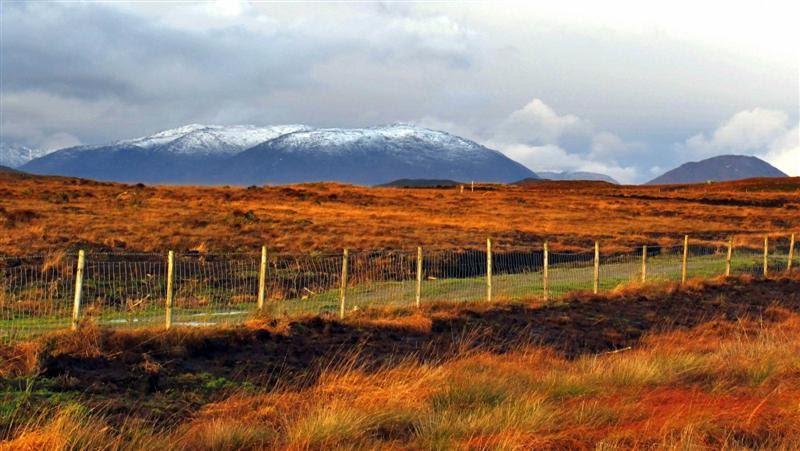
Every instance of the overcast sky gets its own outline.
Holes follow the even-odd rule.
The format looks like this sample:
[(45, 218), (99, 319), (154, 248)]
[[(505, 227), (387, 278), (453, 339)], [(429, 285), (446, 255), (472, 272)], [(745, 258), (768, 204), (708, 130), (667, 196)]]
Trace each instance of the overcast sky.
[(188, 123), (267, 125), (285, 123), (350, 127), (406, 122), (456, 133), (506, 153), (534, 170), (586, 170), (606, 173), (624, 182), (642, 182), (686, 161), (730, 153), (759, 155), (789, 174), (800, 176), (799, 113), (800, 30), (793, 2), (660, 2), (657, 8), (638, 1), (623, 2), (429, 3), (265, 3), (226, 1), (210, 3), (70, 3), (12, 2), (0, 1), (1, 140), (41, 148), (58, 148), (81, 143), (94, 144), (145, 135)]

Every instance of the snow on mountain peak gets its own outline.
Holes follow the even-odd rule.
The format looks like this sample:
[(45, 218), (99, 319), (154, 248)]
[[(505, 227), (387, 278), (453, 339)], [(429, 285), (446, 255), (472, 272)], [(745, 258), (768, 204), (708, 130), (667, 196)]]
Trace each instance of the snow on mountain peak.
[(162, 150), (180, 154), (232, 154), (285, 134), (297, 131), (311, 129), (305, 125), (295, 124), (260, 127), (252, 125), (235, 125), (231, 126), (190, 124), (183, 126), (163, 131), (149, 136), (116, 142), (117, 144), (134, 145), (141, 148), (150, 149), (158, 147)]
[(200, 130), (207, 127), (207, 126), (200, 124), (189, 124), (187, 125), (162, 131), (148, 136), (126, 140), (121, 140), (116, 143), (119, 144), (130, 144), (145, 148), (150, 148), (170, 142), (196, 130)]
[(313, 148), (317, 151), (326, 151), (330, 153), (340, 152), (351, 146), (380, 143), (384, 142), (387, 147), (393, 147), (400, 146), (402, 142), (412, 140), (426, 144), (437, 151), (447, 153), (470, 153), (483, 147), (473, 142), (444, 132), (414, 126), (409, 124), (392, 124), (390, 125), (351, 129), (339, 128), (315, 129), (304, 131), (300, 131), (280, 137), (281, 144), (288, 148), (300, 151)]

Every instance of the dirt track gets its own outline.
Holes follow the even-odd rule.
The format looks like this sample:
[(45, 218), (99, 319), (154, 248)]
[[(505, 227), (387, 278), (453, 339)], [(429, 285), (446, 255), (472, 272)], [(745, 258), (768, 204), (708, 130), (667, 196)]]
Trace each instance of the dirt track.
[(219, 386), (237, 388), (250, 385), (269, 387), (276, 383), (301, 385), (313, 383), (321, 368), (347, 360), (368, 369), (407, 359), (438, 361), (472, 349), (480, 349), (500, 353), (527, 343), (537, 343), (551, 347), (569, 357), (635, 346), (644, 334), (693, 327), (713, 319), (727, 321), (745, 318), (773, 321), (778, 314), (772, 306), (800, 312), (800, 277), (773, 280), (733, 280), (723, 285), (711, 285), (698, 289), (641, 292), (614, 297), (586, 296), (553, 306), (500, 305), (490, 306), (469, 306), (435, 305), (424, 308), (424, 315), (399, 317), (394, 321), (372, 321), (366, 316), (343, 323), (317, 318), (289, 323), (279, 331), (269, 326), (210, 331), (158, 332), (138, 332), (132, 333), (100, 331), (88, 335), (98, 346), (93, 355), (87, 348), (51, 352), (41, 360), (42, 376), (52, 384), (52, 390), (79, 393), (87, 402), (121, 415), (135, 414), (163, 418), (192, 411), (221, 393)]

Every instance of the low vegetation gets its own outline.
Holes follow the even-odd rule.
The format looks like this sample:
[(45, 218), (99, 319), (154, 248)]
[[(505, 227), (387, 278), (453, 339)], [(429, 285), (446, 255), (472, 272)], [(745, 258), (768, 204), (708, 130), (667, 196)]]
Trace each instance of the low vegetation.
[(253, 319), (246, 327), (199, 329), (112, 331), (89, 326), (76, 333), (62, 333), (40, 340), (1, 348), (3, 394), (0, 415), (0, 449), (62, 449), (85, 448), (136, 449), (532, 449), (794, 449), (800, 438), (800, 279), (797, 274), (767, 280), (745, 277), (625, 287), (603, 296), (581, 293), (554, 304), (516, 302), (425, 305), (422, 309), (363, 310), (342, 322), (313, 317), (293, 320)]
[(596, 239), (602, 241), (604, 252), (627, 251), (642, 244), (675, 245), (688, 232), (699, 243), (710, 240), (717, 245), (731, 234), (741, 234), (738, 243), (757, 246), (764, 233), (784, 234), (800, 229), (800, 178), (767, 179), (696, 185), (656, 186), (620, 186), (599, 182), (543, 182), (524, 185), (478, 185), (473, 193), (468, 187), (462, 193), (458, 187), (435, 189), (372, 188), (328, 183), (255, 187), (191, 187), (128, 185), (58, 177), (0, 174), (0, 254), (17, 255), (83, 248), (89, 251), (152, 251), (162, 253), (168, 248), (181, 252), (243, 251), (256, 252), (266, 243), (271, 251), (301, 253), (355, 249), (413, 249), (418, 245), (434, 248), (480, 248), (488, 235), (494, 238), (498, 250), (537, 247), (547, 238), (555, 250), (589, 250)]

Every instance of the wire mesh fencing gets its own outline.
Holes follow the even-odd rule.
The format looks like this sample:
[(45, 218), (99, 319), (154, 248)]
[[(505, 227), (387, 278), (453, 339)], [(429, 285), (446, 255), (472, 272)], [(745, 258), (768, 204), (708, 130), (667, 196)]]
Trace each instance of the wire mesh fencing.
[(0, 341), (13, 341), (73, 326), (73, 318), (111, 328), (129, 328), (174, 326), (199, 327), (242, 322), (254, 317), (271, 318), (322, 315), (342, 316), (365, 308), (414, 306), (420, 303), (508, 301), (534, 298), (554, 300), (574, 291), (606, 291), (630, 282), (649, 281), (680, 281), (685, 278), (745, 274), (774, 274), (790, 269), (800, 271), (800, 256), (788, 237), (769, 237), (760, 248), (752, 240), (687, 242), (670, 246), (650, 245), (615, 253), (591, 250), (576, 252), (545, 251), (544, 247), (521, 250), (452, 250), (364, 251), (341, 254), (177, 254), (171, 267), (165, 254), (125, 253), (86, 254), (80, 278), (82, 289), (76, 298), (78, 261), (75, 253), (19, 257), (0, 257)]
[(74, 291), (75, 259), (66, 257), (38, 256), (13, 258), (0, 258), (0, 341), (22, 339), (47, 331), (66, 328), (70, 325), (73, 303), (71, 297)]

